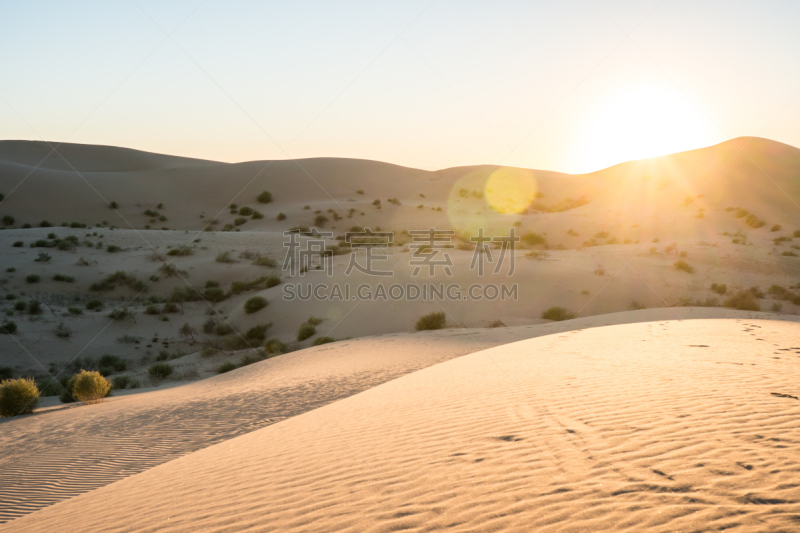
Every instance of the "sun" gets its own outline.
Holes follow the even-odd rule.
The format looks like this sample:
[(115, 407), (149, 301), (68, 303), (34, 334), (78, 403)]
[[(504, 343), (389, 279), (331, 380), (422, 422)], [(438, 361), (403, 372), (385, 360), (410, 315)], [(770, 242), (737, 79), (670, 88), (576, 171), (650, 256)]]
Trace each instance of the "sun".
[(622, 162), (668, 154), (707, 146), (715, 142), (713, 123), (687, 99), (681, 95), (659, 88), (636, 88), (617, 93), (597, 105), (597, 111), (588, 118), (579, 157), (581, 171), (586, 172), (608, 167)]

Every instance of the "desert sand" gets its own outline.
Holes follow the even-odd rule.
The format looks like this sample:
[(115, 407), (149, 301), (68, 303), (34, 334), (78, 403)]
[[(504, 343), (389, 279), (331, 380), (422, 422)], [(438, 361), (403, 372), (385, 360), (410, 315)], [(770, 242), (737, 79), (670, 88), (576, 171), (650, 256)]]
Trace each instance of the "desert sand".
[[(0, 370), (15, 377), (62, 378), (110, 354), (125, 364), (107, 376), (138, 382), (95, 405), (65, 403), (50, 395), (35, 414), (0, 420), (0, 530), (240, 530), (323, 531), (466, 530), (791, 531), (800, 527), (797, 443), (800, 276), (799, 149), (760, 138), (741, 138), (700, 150), (630, 162), (582, 176), (490, 165), (426, 171), (373, 161), (330, 158), (222, 163), (102, 146), (0, 140), (0, 218), (0, 310), (17, 330), (0, 336)], [(392, 284), (516, 284), (517, 299), (285, 299), (287, 286), (318, 284), (377, 287)], [(299, 229), (301, 245), (311, 241), (311, 227), (330, 232), (325, 245), (336, 250), (330, 276), (319, 270), (291, 274), (283, 269), (287, 230)], [(348, 230), (366, 227), (395, 234), (381, 268), (394, 272), (385, 278), (348, 270), (352, 259), (364, 256), (339, 245)], [(412, 230), (453, 230), (452, 273), (414, 274)], [(514, 275), (506, 268), (480, 276), (472, 268), (477, 228), (491, 235), (524, 236), (513, 253)], [(414, 333), (416, 320), (433, 311), (446, 313), (446, 329)], [(578, 317), (555, 322), (541, 316), (556, 305)], [(173, 373), (162, 380), (149, 372), (155, 362), (168, 364)], [(244, 304), (257, 295), (269, 304), (249, 313)], [(317, 326), (302, 339), (298, 329), (312, 320)], [(257, 201), (262, 190), (272, 193), (270, 203)], [(267, 353), (269, 338), (281, 348)]]
[[(798, 400), (790, 397), (797, 394), (800, 347), (797, 322), (743, 318), (668, 320), (575, 329), (485, 349), (407, 374), (349, 397), (203, 449), (6, 523), (5, 530), (50, 531), (71, 523), (84, 531), (141, 530), (190, 531), (196, 530), (375, 531), (452, 529), (458, 531), (588, 531), (614, 530), (635, 531), (789, 531), (796, 528), (800, 514)], [(210, 396), (235, 377), (233, 372), (206, 390)], [(263, 373), (268, 361), (236, 372)], [(82, 409), (112, 410), (114, 403)]]

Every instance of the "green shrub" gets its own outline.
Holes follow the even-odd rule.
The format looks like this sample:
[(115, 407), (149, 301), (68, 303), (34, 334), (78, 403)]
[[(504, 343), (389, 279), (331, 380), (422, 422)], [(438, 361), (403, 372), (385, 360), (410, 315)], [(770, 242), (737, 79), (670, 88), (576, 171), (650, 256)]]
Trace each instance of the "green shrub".
[(74, 306), (70, 306), (67, 310), (69, 314), (74, 315), (81, 315), (84, 311), (79, 307)]
[(174, 302), (168, 302), (163, 305), (162, 312), (165, 313), (179, 313), (180, 309), (178, 305)]
[(301, 341), (300, 342), (309, 338), (316, 334), (316, 330), (314, 325), (307, 322), (301, 325), (298, 330), (297, 335), (297, 341)]
[(116, 245), (110, 245), (106, 246), (106, 251), (109, 253), (115, 253), (121, 251), (121, 247)]
[(223, 363), (217, 368), (217, 372), (220, 374), (228, 372), (236, 369), (237, 368), (235, 364), (229, 361), (227, 361)]
[(117, 376), (112, 379), (112, 386), (114, 390), (121, 390), (126, 388), (130, 385), (132, 381), (130, 377), (126, 375)]
[(753, 292), (748, 290), (749, 291), (739, 291), (737, 294), (730, 297), (724, 302), (724, 306), (727, 307), (741, 310), (760, 311), (761, 309), (759, 304), (755, 298)]
[(22, 241), (16, 241), (11, 245), (14, 247), (22, 247), (24, 246), (24, 242)]
[(674, 263), (674, 267), (679, 270), (682, 270), (688, 273), (693, 273), (695, 269), (684, 260), (682, 259), (681, 259)]
[(251, 353), (247, 353), (240, 359), (239, 366), (242, 367), (258, 362), (262, 360), (261, 358)]
[(56, 274), (52, 277), (54, 281), (66, 282), (71, 283), (75, 281), (75, 278), (71, 276), (67, 276), (62, 274)]
[(156, 315), (160, 314), (160, 309), (157, 305), (153, 304), (150, 304), (145, 308), (144, 313), (148, 315)]
[(281, 354), (285, 353), (288, 349), (287, 345), (275, 338), (270, 338), (265, 344), (265, 353), (269, 356)]
[(314, 326), (318, 325), (323, 322), (323, 319), (316, 317), (311, 316), (306, 322)]
[(27, 313), (31, 315), (35, 315), (42, 314), (43, 310), (40, 302), (36, 301), (32, 301), (28, 303)]
[(28, 303), (23, 300), (17, 300), (14, 305), (14, 309), (18, 311), (23, 311), (27, 308), (27, 304)]
[(13, 225), (15, 220), (13, 216), (9, 215), (5, 215), (2, 217), (2, 221), (4, 225), (5, 226), (9, 226)]
[(37, 283), (40, 281), (40, 276), (35, 274), (31, 274), (27, 276), (26, 277), (26, 282), (30, 284)]
[(245, 206), (243, 206), (243, 207), (239, 209), (239, 214), (243, 216), (250, 216), (252, 215), (254, 211), (251, 207)]
[(100, 373), (104, 376), (117, 372), (125, 371), (127, 367), (126, 361), (118, 356), (106, 354), (100, 357), (98, 364)]
[(99, 299), (94, 298), (96, 299), (91, 299), (87, 301), (86, 306), (87, 310), (97, 311), (101, 311), (103, 307), (102, 301)]
[(247, 218), (241, 217), (236, 217), (238, 218), (234, 219), (234, 225), (236, 226), (240, 226), (247, 222)]
[(160, 362), (152, 365), (148, 368), (148, 375), (152, 378), (161, 380), (165, 379), (171, 375), (174, 370), (172, 366), (167, 363)]
[(272, 274), (268, 276), (267, 276), (265, 281), (266, 287), (266, 288), (270, 288), (278, 285), (281, 283), (281, 279), (280, 275), (276, 274)]
[(244, 309), (247, 314), (252, 314), (262, 309), (268, 305), (268, 301), (264, 298), (260, 296), (255, 296), (248, 299), (244, 304)]
[(272, 200), (272, 196), (270, 192), (265, 190), (260, 194), (258, 195), (257, 200), (260, 203), (270, 203)]
[(228, 335), (234, 331), (231, 325), (226, 322), (218, 323), (214, 328), (214, 334), (221, 336)]
[(543, 245), (547, 243), (547, 241), (545, 237), (539, 234), (530, 231), (521, 236), (521, 241), (527, 245), (531, 246), (538, 245)]
[(203, 292), (203, 296), (206, 301), (213, 303), (217, 303), (226, 300), (227, 296), (223, 289), (216, 287), (212, 288), (208, 288)]
[(6, 320), (0, 326), (0, 334), (13, 334), (17, 331), (17, 327), (16, 323), (12, 321)]
[(108, 317), (114, 320), (120, 321), (130, 317), (133, 318), (133, 313), (127, 308), (118, 308), (113, 310), (109, 313)]
[(248, 329), (244, 336), (247, 341), (253, 346), (258, 346), (265, 339), (266, 335), (266, 331), (270, 328), (272, 324), (271, 323), (267, 324), (257, 325)]
[(432, 312), (419, 318), (415, 325), (415, 329), (418, 331), (432, 330), (436, 330), (444, 328), (446, 324), (446, 316), (444, 312)]
[(17, 379), (9, 379), (0, 383), (0, 416), (7, 417), (15, 416), (32, 413), (38, 407), (40, 400), (40, 395), (39, 390), (32, 378), (21, 378)]
[(317, 338), (312, 342), (312, 346), (316, 346), (329, 343), (336, 342), (336, 339), (333, 338), (328, 336), (321, 336)]
[(265, 217), (264, 216), (261, 212), (254, 210), (251, 216), (251, 219), (258, 220), (258, 219), (262, 219)]
[(265, 257), (259, 256), (253, 261), (252, 265), (263, 266), (273, 268), (277, 267), (277, 263), (275, 259), (269, 257)]
[(33, 260), (36, 262), (41, 262), (48, 263), (52, 260), (52, 256), (49, 254), (45, 253), (41, 252), (43, 253), (39, 253), (36, 259)]
[(541, 313), (541, 318), (550, 320), (559, 321), (567, 320), (575, 318), (577, 315), (573, 312), (563, 307), (558, 306), (554, 306)]
[(111, 383), (98, 372), (94, 371), (81, 370), (81, 372), (72, 377), (70, 391), (73, 397), (77, 400), (86, 403), (96, 403), (101, 401), (108, 394), (111, 389)]
[(712, 283), (710, 289), (714, 292), (721, 295), (726, 293), (727, 291), (727, 285), (723, 283), (722, 284)]
[(287, 217), (284, 213), (280, 212), (276, 217), (276, 220), (281, 221), (286, 219)]

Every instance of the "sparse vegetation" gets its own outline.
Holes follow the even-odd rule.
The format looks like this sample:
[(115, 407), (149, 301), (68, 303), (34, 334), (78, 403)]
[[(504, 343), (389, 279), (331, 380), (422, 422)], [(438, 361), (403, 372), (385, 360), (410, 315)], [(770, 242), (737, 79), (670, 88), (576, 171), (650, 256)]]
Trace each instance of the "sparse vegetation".
[(443, 312), (433, 312), (420, 317), (417, 321), (415, 325), (416, 332), (417, 331), (436, 330), (444, 328), (446, 324), (446, 314)]
[(228, 372), (236, 369), (236, 366), (233, 362), (227, 361), (223, 363), (217, 368), (217, 372), (220, 374)]
[(558, 321), (562, 321), (572, 319), (578, 316), (573, 312), (563, 307), (558, 306), (554, 306), (541, 313), (541, 318), (549, 320)]
[(17, 327), (16, 323), (12, 321), (6, 320), (0, 326), (0, 334), (13, 334), (17, 331)]
[(312, 346), (316, 346), (329, 343), (336, 342), (336, 339), (333, 338), (328, 336), (321, 336), (317, 338), (312, 342)]
[(55, 281), (72, 283), (75, 282), (75, 278), (71, 276), (67, 276), (62, 274), (56, 274), (53, 276), (53, 280)]
[(782, 228), (783, 227), (779, 224), (774, 224), (770, 229), (771, 232), (776, 232), (781, 230)]
[(26, 281), (26, 282), (30, 284), (37, 283), (40, 281), (40, 276), (35, 274), (31, 274), (25, 277)]
[(264, 191), (258, 195), (257, 200), (260, 203), (265, 203), (263, 204), (269, 203), (273, 200), (272, 195), (269, 191), (264, 190), (266, 191)]
[(87, 301), (86, 305), (86, 309), (88, 310), (97, 311), (101, 311), (103, 307), (102, 301), (99, 299), (95, 298)]
[(740, 310), (760, 311), (761, 307), (755, 298), (753, 291), (748, 290), (746, 291), (739, 291), (737, 294), (730, 297), (724, 302), (724, 306)]

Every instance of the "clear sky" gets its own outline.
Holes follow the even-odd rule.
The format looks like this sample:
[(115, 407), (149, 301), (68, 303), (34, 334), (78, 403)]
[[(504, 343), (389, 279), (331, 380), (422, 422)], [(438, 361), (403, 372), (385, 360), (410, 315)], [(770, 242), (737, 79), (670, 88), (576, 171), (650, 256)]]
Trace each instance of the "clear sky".
[(113, 145), (224, 161), (331, 156), (374, 159), (427, 169), (483, 163), (503, 164), (571, 172), (592, 171), (625, 160), (710, 145), (736, 136), (759, 135), (800, 147), (800, 2), (793, 0), (561, 0), (555, 1), (405, 0), (401, 2), (347, 1), (135, 1), (53, 2), (0, 0), (0, 139), (36, 139)]

